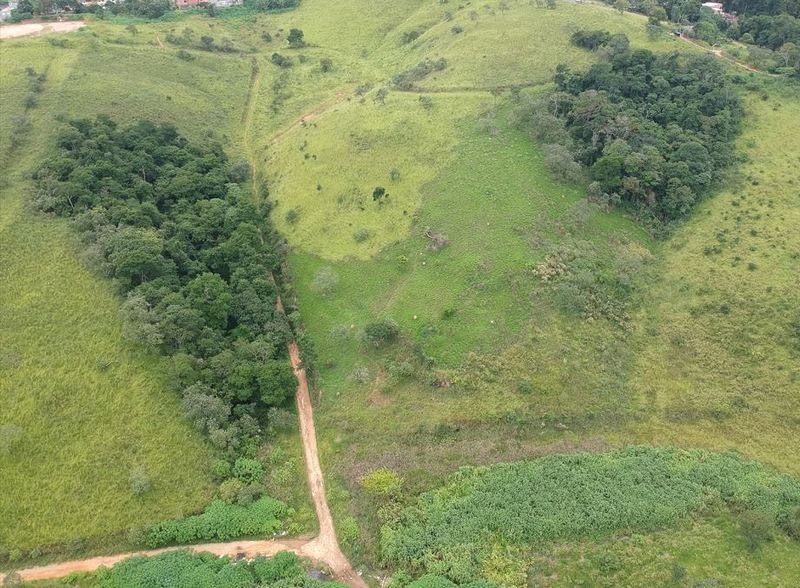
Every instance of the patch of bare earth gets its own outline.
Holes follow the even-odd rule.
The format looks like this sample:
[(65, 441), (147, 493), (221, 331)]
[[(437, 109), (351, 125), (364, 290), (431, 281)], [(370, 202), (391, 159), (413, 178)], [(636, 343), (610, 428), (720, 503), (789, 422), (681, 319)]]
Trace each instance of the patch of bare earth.
[(77, 30), (85, 26), (85, 21), (64, 21), (62, 22), (29, 22), (4, 25), (0, 26), (0, 39), (8, 39), (41, 34), (71, 32)]

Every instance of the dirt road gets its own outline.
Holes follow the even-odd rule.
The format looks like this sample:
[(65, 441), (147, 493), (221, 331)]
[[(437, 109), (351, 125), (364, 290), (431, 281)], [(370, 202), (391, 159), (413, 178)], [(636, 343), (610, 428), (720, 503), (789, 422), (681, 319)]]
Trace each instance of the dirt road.
[[(293, 340), (288, 346), (289, 355), (298, 383), (296, 398), (308, 480), (319, 523), (320, 534), (310, 541), (291, 539), (281, 540), (241, 541), (183, 546), (97, 557), (23, 569), (16, 572), (22, 581), (32, 581), (58, 578), (77, 572), (92, 572), (103, 566), (110, 566), (135, 555), (152, 556), (179, 549), (189, 549), (195, 552), (209, 552), (219, 556), (241, 557), (272, 556), (281, 551), (290, 551), (329, 567), (337, 579), (355, 588), (368, 588), (367, 584), (354, 570), (340, 548), (326, 497), (324, 479), (319, 460), (313, 416), (313, 411), (306, 374), (302, 366), (298, 346)], [(282, 301), (278, 297), (277, 307), (283, 313)], [(6, 577), (0, 573), (0, 584)]]
[(326, 497), (324, 480), (319, 461), (312, 407), (305, 370), (301, 366), (299, 351), (296, 342), (292, 341), (289, 345), (289, 353), (298, 383), (296, 398), (305, 458), (307, 476), (319, 523), (320, 533), (316, 538), (304, 546), (307, 557), (324, 562), (330, 567), (338, 579), (358, 588), (367, 588), (367, 584), (354, 570), (340, 549)]
[[(119, 554), (58, 563), (35, 567), (17, 571), (19, 578), (27, 582), (57, 578), (80, 572), (92, 572), (103, 566), (110, 567), (123, 560), (137, 555), (152, 556), (180, 549), (184, 549), (188, 547), (172, 547), (160, 549)], [(219, 556), (228, 556), (235, 557), (243, 555), (248, 558), (252, 558), (258, 555), (271, 556), (281, 551), (291, 551), (301, 556), (312, 557), (304, 552), (304, 547), (309, 544), (301, 540), (286, 540), (284, 541), (245, 541), (187, 546), (194, 552), (209, 552)], [(5, 580), (4, 576), (0, 573), (0, 581)]]
[(0, 39), (7, 39), (33, 35), (44, 34), (55, 32), (70, 32), (84, 27), (86, 23), (83, 21), (65, 21), (63, 22), (30, 22), (4, 25), (0, 26)]
[(715, 56), (720, 59), (740, 68), (754, 73), (758, 73), (772, 77), (780, 77), (779, 74), (774, 74), (760, 70), (749, 64), (737, 60), (725, 54), (721, 49), (713, 48), (709, 48), (702, 45), (685, 36), (679, 36), (681, 40)]

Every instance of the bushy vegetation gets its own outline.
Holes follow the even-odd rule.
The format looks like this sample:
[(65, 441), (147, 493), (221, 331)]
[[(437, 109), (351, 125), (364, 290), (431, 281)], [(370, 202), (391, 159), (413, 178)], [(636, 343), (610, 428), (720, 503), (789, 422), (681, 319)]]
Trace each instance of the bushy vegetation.
[(135, 557), (122, 561), (109, 569), (101, 568), (90, 580), (90, 585), (100, 588), (129, 588), (133, 586), (191, 586), (197, 588), (214, 588), (222, 586), (229, 588), (344, 588), (343, 583), (318, 581), (309, 577), (305, 563), (297, 556), (289, 552), (281, 552), (271, 558), (258, 557), (251, 561), (234, 561), (228, 558), (220, 558), (208, 553), (197, 554), (186, 551), (174, 551), (151, 557)]
[[(584, 73), (573, 73), (565, 66), (559, 66), (556, 75), (557, 92), (521, 110), (520, 121), (548, 140), (572, 147), (576, 159), (588, 167), (594, 183), (589, 187), (590, 196), (605, 202), (626, 202), (666, 222), (685, 216), (721, 177), (722, 171), (735, 160), (734, 141), (739, 132), (743, 111), (740, 100), (727, 80), (720, 64), (710, 56), (681, 56), (677, 54), (655, 54), (647, 50), (630, 50), (625, 35), (612, 35), (601, 31), (573, 34), (573, 41), (585, 47), (608, 47), (608, 59), (594, 65)], [(563, 121), (565, 133), (556, 117)]]
[(555, 540), (599, 537), (619, 530), (650, 531), (672, 525), (687, 515), (717, 502), (735, 509), (744, 509), (760, 513), (775, 527), (800, 505), (800, 481), (771, 471), (730, 453), (719, 454), (701, 450), (684, 450), (638, 446), (603, 454), (558, 455), (527, 462), (463, 469), (443, 488), (424, 494), (395, 521), (390, 521), (382, 530), (382, 552), (386, 561), (407, 569), (445, 574), (453, 580), (464, 581), (477, 576), (478, 565), (494, 541), (516, 545), (534, 545)]
[(187, 415), (232, 462), (238, 455), (255, 453), (261, 429), (260, 416), (267, 407), (282, 405), (292, 394), (296, 383), (284, 350), (290, 331), (283, 317), (275, 311), (276, 289), (270, 274), (280, 270), (281, 256), (278, 239), (267, 222), (267, 210), (258, 208), (249, 194), (231, 181), (241, 175), (237, 166), (230, 164), (218, 143), (190, 144), (170, 126), (141, 122), (123, 129), (106, 118), (71, 122), (57, 137), (58, 152), (41, 164), (36, 174), (37, 186), (36, 204), (43, 210), (72, 218), (98, 269), (110, 277), (127, 298), (121, 312), (126, 336), (142, 345), (172, 356)]
[(738, 15), (736, 20), (716, 14), (710, 9), (702, 6), (698, 0), (604, 0), (621, 11), (630, 10), (646, 15), (650, 20), (649, 29), (657, 33), (661, 22), (668, 19), (676, 23), (692, 25), (683, 32), (710, 44), (718, 44), (727, 38), (740, 41), (750, 46), (750, 54), (746, 56), (737, 53), (737, 57), (758, 63), (759, 67), (766, 66), (769, 71), (800, 76), (800, 10), (797, 0), (775, 2), (756, 0), (729, 0), (723, 2), (725, 11)]
[(153, 548), (177, 544), (188, 544), (209, 541), (225, 541), (240, 537), (268, 537), (282, 528), (283, 521), (291, 512), (285, 504), (272, 498), (264, 496), (247, 506), (226, 503), (218, 499), (214, 500), (203, 513), (183, 519), (166, 521), (157, 524), (148, 530), (145, 541), (146, 547)]

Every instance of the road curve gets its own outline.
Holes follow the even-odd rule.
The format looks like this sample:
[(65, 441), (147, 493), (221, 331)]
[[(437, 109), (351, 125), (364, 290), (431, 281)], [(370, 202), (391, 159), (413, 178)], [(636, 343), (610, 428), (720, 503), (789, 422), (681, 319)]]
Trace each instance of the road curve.
[[(288, 351), (298, 383), (296, 398), (309, 487), (319, 522), (320, 535), (308, 541), (294, 539), (276, 540), (255, 540), (200, 544), (118, 554), (57, 563), (29, 568), (15, 571), (21, 581), (47, 580), (66, 576), (73, 573), (90, 573), (103, 566), (109, 567), (125, 559), (135, 556), (152, 556), (181, 549), (188, 549), (194, 552), (208, 552), (220, 556), (253, 558), (257, 556), (273, 556), (281, 551), (289, 551), (329, 567), (337, 579), (354, 588), (368, 588), (367, 584), (355, 571), (339, 546), (326, 497), (324, 479), (320, 465), (308, 383), (296, 341), (288, 343)], [(282, 302), (278, 297), (277, 305), (278, 311), (283, 312)], [(0, 573), (0, 583), (5, 582), (6, 576)]]

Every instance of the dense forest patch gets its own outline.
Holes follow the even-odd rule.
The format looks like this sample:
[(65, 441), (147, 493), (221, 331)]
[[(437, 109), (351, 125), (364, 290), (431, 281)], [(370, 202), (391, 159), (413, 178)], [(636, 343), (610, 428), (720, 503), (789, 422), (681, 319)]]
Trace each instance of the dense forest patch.
[(798, 532), (800, 509), (800, 482), (728, 453), (639, 446), (604, 454), (555, 455), (534, 461), (463, 469), (445, 487), (421, 495), (417, 503), (390, 517), (382, 532), (382, 551), (386, 561), (411, 570), (445, 574), (456, 582), (476, 577), (493, 544), (530, 545), (562, 539), (598, 538), (619, 530), (648, 531), (670, 526), (689, 514), (720, 503), (760, 520), (759, 525), (781, 526), (790, 534)]
[[(550, 144), (552, 172), (567, 178), (574, 174), (571, 156), (588, 167), (593, 181), (589, 188), (590, 198), (607, 203), (625, 202), (665, 222), (685, 216), (721, 177), (723, 170), (735, 161), (734, 141), (739, 132), (743, 111), (740, 99), (732, 87), (718, 61), (709, 56), (683, 56), (676, 53), (657, 54), (645, 49), (631, 49), (626, 35), (612, 35), (604, 31), (579, 31), (573, 35), (573, 42), (588, 49), (603, 48), (606, 58), (583, 72), (571, 72), (565, 64), (558, 67), (555, 78), (558, 91), (518, 109), (518, 120), (539, 140)], [(565, 147), (560, 152), (554, 145)]]

